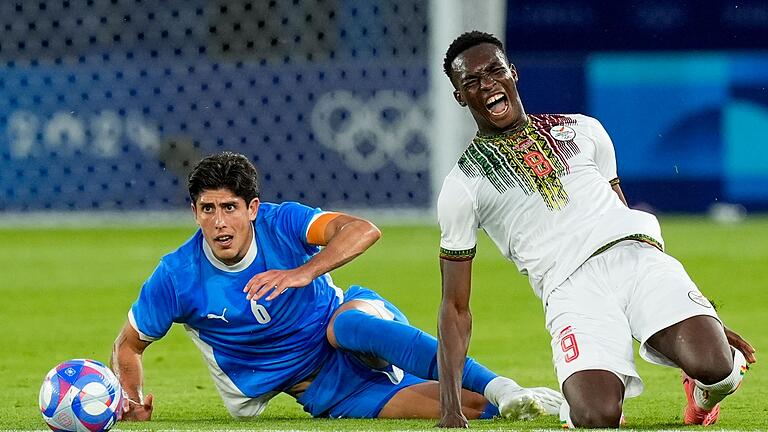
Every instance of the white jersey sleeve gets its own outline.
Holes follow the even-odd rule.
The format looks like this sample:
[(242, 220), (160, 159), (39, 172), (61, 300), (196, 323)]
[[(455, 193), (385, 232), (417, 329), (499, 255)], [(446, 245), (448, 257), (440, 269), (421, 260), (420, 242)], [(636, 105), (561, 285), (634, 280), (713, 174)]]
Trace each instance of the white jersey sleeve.
[(460, 181), (449, 175), (444, 181), (437, 205), (438, 219), (441, 231), (440, 254), (441, 258), (452, 260), (468, 260), (473, 258), (476, 250), (478, 223), (475, 202), (466, 186)]
[(589, 124), (594, 139), (595, 149), (595, 155), (594, 159), (599, 171), (601, 175), (613, 184), (615, 184), (618, 177), (617, 172), (617, 165), (614, 147), (611, 139), (607, 132), (598, 120), (590, 118), (591, 122)]

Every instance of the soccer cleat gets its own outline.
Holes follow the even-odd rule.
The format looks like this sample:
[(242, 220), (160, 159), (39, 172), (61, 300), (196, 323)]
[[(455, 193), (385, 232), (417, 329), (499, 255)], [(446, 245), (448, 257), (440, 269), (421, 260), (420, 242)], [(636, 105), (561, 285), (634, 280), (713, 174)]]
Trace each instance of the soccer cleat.
[(516, 386), (508, 386), (502, 394), (498, 401), (498, 408), (501, 416), (507, 418), (523, 420), (530, 420), (542, 415), (557, 415), (564, 401), (563, 396), (558, 392), (546, 387), (524, 388), (520, 388)]
[(505, 418), (517, 420), (531, 420), (546, 413), (544, 409), (529, 389), (519, 388), (517, 390), (506, 392), (500, 397), (498, 407), (500, 415)]
[(696, 387), (695, 381), (683, 372), (682, 375), (682, 381), (687, 401), (687, 404), (684, 409), (684, 423), (687, 425), (697, 425), (708, 426), (714, 424), (718, 419), (720, 411), (720, 403), (716, 404), (711, 410), (705, 410), (697, 405), (694, 398), (694, 391)]
[(530, 420), (542, 415), (557, 415), (564, 401), (563, 396), (555, 390), (545, 387), (524, 388), (519, 386), (515, 381), (504, 377), (496, 377), (486, 387), (484, 394), (489, 401), (498, 408), (501, 417), (517, 420)]

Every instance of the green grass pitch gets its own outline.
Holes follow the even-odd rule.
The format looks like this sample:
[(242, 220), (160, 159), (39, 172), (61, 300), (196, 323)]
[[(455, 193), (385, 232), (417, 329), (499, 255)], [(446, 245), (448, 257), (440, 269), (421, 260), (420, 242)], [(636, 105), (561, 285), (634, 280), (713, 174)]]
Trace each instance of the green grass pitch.
[[(157, 229), (138, 228), (58, 229), (5, 228), (0, 231), (0, 387), (0, 429), (45, 429), (36, 402), (41, 379), (51, 367), (66, 359), (88, 357), (106, 362), (114, 339), (145, 277), (152, 271), (161, 255), (172, 250), (193, 232), (193, 226)], [(117, 430), (406, 430), (431, 430), (435, 421), (318, 420), (309, 418), (291, 398), (279, 395), (260, 418), (243, 421), (230, 420), (205, 369), (201, 356), (177, 325), (165, 339), (150, 346), (144, 356), (146, 391), (156, 395), (154, 421), (143, 424), (119, 424)], [(703, 292), (715, 300), (726, 323), (747, 338), (757, 348), (759, 360), (768, 348), (768, 218), (761, 217), (736, 225), (718, 225), (699, 218), (662, 218), (668, 251), (682, 261)], [(528, 386), (556, 386), (541, 305), (512, 264), (505, 261), (483, 235), (475, 264), (472, 306), (475, 327), (469, 353), (492, 368)], [(437, 254), (438, 232), (434, 227), (383, 226), (383, 239), (366, 254), (332, 275), (342, 288), (356, 282), (374, 288), (397, 304), (410, 318), (412, 323), (434, 334), (440, 294)], [(650, 365), (637, 358), (646, 387), (644, 395), (626, 402), (627, 427), (651, 430), (681, 428), (682, 394), (678, 370)], [(718, 429), (768, 430), (768, 375), (759, 361), (749, 373), (742, 389), (725, 401)], [(520, 430), (559, 428), (557, 418), (549, 417), (527, 423), (501, 420), (473, 421), (470, 426), (477, 429)]]

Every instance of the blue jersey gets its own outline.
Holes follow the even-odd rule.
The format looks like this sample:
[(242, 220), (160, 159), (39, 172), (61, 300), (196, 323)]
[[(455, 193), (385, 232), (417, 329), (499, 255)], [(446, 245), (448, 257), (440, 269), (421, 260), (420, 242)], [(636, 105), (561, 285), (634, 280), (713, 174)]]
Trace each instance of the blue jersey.
[(320, 249), (306, 242), (308, 226), (322, 211), (292, 202), (280, 204), (261, 203), (254, 225), (255, 241), (246, 257), (234, 268), (227, 268), (213, 258), (200, 230), (176, 251), (163, 257), (156, 269), (143, 286), (137, 300), (132, 307), (128, 318), (144, 340), (155, 340), (165, 335), (172, 323), (183, 323), (208, 361), (211, 372), (222, 396), (227, 392), (253, 398), (285, 390), (315, 372), (331, 355), (333, 350), (326, 340), (326, 328), (330, 318), (340, 303), (342, 294), (327, 274), (316, 279), (306, 287), (288, 290), (273, 300), (248, 301), (242, 290), (251, 277), (266, 270), (296, 268), (310, 259)]

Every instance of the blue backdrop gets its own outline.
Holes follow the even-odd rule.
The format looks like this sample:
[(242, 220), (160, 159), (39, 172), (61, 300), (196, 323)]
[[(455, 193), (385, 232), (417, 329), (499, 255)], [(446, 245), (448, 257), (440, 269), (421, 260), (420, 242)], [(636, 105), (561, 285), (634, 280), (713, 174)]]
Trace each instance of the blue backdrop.
[(5, 30), (0, 59), (0, 210), (176, 209), (187, 206), (185, 179), (191, 165), (204, 155), (223, 150), (239, 151), (252, 158), (261, 172), (265, 200), (302, 200), (309, 204), (333, 207), (428, 207), (431, 197), (423, 96), (428, 88), (426, 63), (427, 7), (420, 1), (372, 1), (322, 0), (309, 2), (195, 1), (169, 0), (94, 2), (87, 0), (27, 2), (0, 2), (0, 24)]
[(695, 2), (636, 1), (607, 3), (593, 0), (543, 0), (520, 5), (509, 1), (506, 43), (509, 55), (520, 71), (520, 92), (528, 112), (584, 113), (599, 118), (614, 140), (624, 191), (632, 205), (643, 204), (662, 211), (702, 211), (717, 202), (738, 203), (752, 210), (768, 210), (768, 51), (768, 2), (711, 0), (705, 8)]

